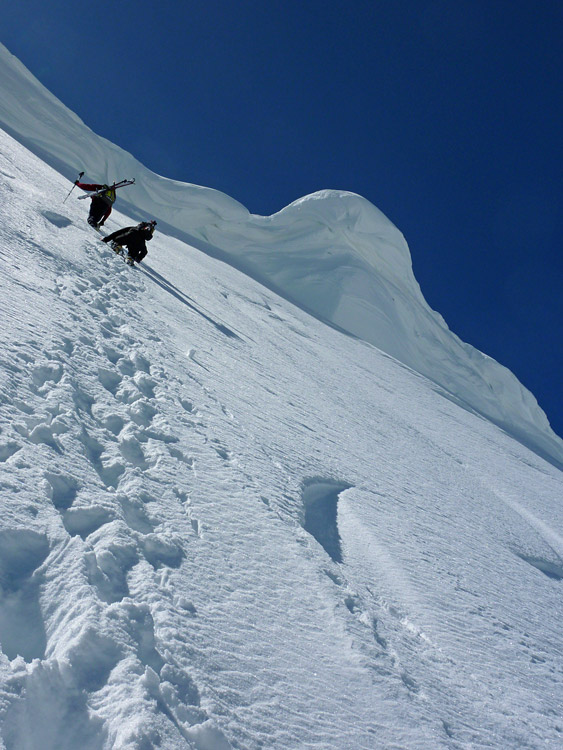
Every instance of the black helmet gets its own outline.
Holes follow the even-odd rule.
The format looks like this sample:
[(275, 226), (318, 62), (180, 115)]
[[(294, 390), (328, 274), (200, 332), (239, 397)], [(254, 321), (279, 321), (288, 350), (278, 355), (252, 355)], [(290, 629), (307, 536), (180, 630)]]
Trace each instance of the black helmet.
[(156, 221), (152, 220), (153, 221), (147, 221), (143, 222), (139, 225), (139, 229), (143, 231), (147, 235), (149, 235), (144, 238), (148, 240), (152, 238), (156, 224)]

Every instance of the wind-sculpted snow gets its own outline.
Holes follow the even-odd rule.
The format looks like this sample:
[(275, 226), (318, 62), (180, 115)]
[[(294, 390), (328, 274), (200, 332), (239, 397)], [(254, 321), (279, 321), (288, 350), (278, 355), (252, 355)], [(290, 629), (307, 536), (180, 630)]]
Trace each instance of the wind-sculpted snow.
[[(87, 224), (84, 202), (55, 203), (52, 196), (65, 194), (66, 180), (5, 133), (0, 132), (0, 736), (5, 750), (229, 750), (374, 750), (559, 749), (563, 735), (562, 536), (562, 473), (488, 421), (462, 409), (432, 383), (365, 342), (333, 329), (237, 270), (159, 230), (142, 265), (130, 269)], [(108, 221), (110, 232), (128, 220), (116, 209)]]
[(448, 328), (442, 317), (428, 307), (413, 275), (409, 251), (403, 235), (380, 211), (362, 197), (349, 192), (323, 191), (301, 199), (271, 217), (252, 216), (240, 203), (216, 190), (170, 180), (149, 171), (130, 154), (97, 135), (41, 85), (18, 60), (0, 44), (0, 122), (7, 131), (72, 180), (81, 168), (90, 180), (106, 181), (135, 176), (137, 185), (120, 194), (119, 205), (133, 216), (156, 217), (204, 251), (219, 256), (320, 318), (372, 344), (432, 380), (459, 404), (482, 414), (543, 455), (563, 467), (563, 441), (552, 432), (547, 419), (534, 397), (506, 368), (459, 339)]

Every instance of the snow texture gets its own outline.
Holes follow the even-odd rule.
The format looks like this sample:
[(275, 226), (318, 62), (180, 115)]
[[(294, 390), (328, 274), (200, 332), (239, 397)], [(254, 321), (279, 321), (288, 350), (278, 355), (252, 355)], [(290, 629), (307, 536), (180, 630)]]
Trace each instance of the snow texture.
[[(450, 378), (447, 388), (361, 338), (344, 334), (337, 309), (350, 311), (364, 299), (367, 320), (379, 303), (366, 292), (373, 281), (385, 300), (393, 278), (419, 331), (436, 315), (417, 302), (405, 245), (393, 245), (399, 233), (362, 199), (332, 193), (303, 200), (270, 219), (251, 218), (225, 196), (137, 171), (136, 197), (177, 192), (177, 225), (186, 220), (178, 207), (193, 200), (193, 216), (215, 204), (218, 213), (197, 225), (234, 258), (255, 230), (262, 232), (264, 253), (248, 260), (261, 270), (246, 274), (159, 225), (145, 262), (130, 269), (86, 223), (85, 202), (68, 199), (69, 182), (8, 134), (0, 131), (0, 493), (0, 747), (4, 750), (100, 750), (119, 749), (278, 750), (561, 748), (563, 741), (563, 638), (561, 629), (563, 570), (563, 476), (555, 465), (559, 445), (530, 404), (531, 397), (498, 365), (458, 343), (447, 333), (427, 349), (427, 364)], [(73, 123), (92, 159), (132, 159), (93, 135), (3, 51), (1, 111), (11, 107), (12, 132), (45, 154), (79, 147), (68, 128)], [(373, 216), (380, 222), (380, 238), (373, 248), (382, 276), (365, 260), (365, 298), (357, 277), (342, 293), (342, 253), (352, 262), (360, 226), (374, 231)], [(518, 441), (467, 401), (469, 361), (475, 371), (475, 395), (485, 382), (501, 390), (499, 408)], [(331, 210), (337, 227), (352, 207), (360, 207), (354, 230), (336, 242), (335, 276), (324, 278)], [(310, 313), (291, 302), (299, 279), (320, 305), (333, 284), (334, 310)], [(394, 345), (418, 357), (410, 328), (396, 328)], [(282, 295), (252, 277), (271, 271), (292, 290)], [(28, 119), (34, 107), (44, 108), (45, 141), (38, 141), (39, 124)], [(107, 232), (129, 224), (130, 218), (113, 209)]]
[(210, 255), (224, 260), (321, 319), (372, 344), (428, 378), (458, 404), (488, 418), (562, 469), (563, 465), (563, 441), (555, 435), (533, 395), (504, 366), (457, 338), (440, 315), (429, 308), (413, 275), (409, 249), (401, 232), (372, 204), (354, 193), (327, 190), (302, 198), (271, 217), (253, 216), (239, 203), (219, 191), (166, 179), (149, 171), (130, 154), (97, 135), (40, 84), (21, 63), (0, 44), (0, 122), (4, 129), (71, 180), (83, 169), (89, 180), (107, 182), (135, 176), (138, 184), (119, 193), (119, 204), (127, 214), (140, 218), (155, 217), (168, 225), (168, 231)]

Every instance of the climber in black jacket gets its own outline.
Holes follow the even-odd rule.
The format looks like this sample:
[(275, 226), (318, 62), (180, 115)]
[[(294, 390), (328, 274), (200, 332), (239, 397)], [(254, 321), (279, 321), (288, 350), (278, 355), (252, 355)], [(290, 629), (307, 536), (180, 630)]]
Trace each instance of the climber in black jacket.
[(107, 243), (114, 242), (118, 245), (127, 247), (128, 253), (128, 261), (132, 263), (142, 261), (148, 252), (146, 246), (145, 242), (152, 239), (157, 221), (142, 222), (135, 226), (120, 229), (103, 238), (103, 242)]

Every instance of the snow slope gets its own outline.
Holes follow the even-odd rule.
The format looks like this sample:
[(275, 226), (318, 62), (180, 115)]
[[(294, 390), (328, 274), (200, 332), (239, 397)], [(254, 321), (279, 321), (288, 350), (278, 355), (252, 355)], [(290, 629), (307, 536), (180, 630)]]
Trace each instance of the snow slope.
[[(68, 181), (0, 131), (0, 500), (0, 746), (8, 750), (90, 750), (167, 748), (269, 750), (560, 748), (563, 740), (562, 531), (562, 473), (487, 420), (459, 407), (443, 389), (368, 343), (332, 328), (232, 267), (159, 230), (142, 267), (130, 269), (86, 226), (84, 201), (63, 201)], [(128, 218), (114, 210), (108, 230), (128, 224)]]
[(380, 211), (362, 197), (348, 192), (326, 191), (302, 198), (271, 217), (252, 216), (242, 205), (219, 191), (166, 179), (149, 171), (128, 153), (96, 134), (42, 86), (8, 50), (0, 44), (0, 125), (68, 178), (75, 179), (79, 170), (85, 170), (89, 180), (107, 181), (135, 175), (138, 185), (120, 193), (119, 205), (131, 216), (158, 217), (179, 237), (211, 255), (222, 258), (312, 314), (376, 346), (432, 380), (459, 404), (488, 418), (559, 467), (563, 467), (563, 441), (551, 431), (547, 418), (533, 397), (505, 367), (460, 340), (448, 328), (442, 317), (428, 307), (412, 272), (410, 254), (403, 235)]

